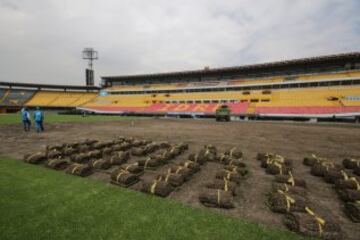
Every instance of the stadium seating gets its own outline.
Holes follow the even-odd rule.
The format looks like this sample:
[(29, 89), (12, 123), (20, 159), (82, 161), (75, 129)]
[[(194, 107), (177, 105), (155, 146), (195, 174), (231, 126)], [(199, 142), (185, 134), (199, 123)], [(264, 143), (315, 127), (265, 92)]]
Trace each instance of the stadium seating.
[[(125, 113), (123, 112), (132, 113), (157, 113), (180, 114), (196, 114), (200, 115), (205, 114), (214, 114), (216, 110), (221, 104), (152, 104), (148, 106), (139, 107), (119, 106), (99, 106), (85, 107), (83, 108), (94, 112), (105, 113)], [(231, 103), (227, 104), (231, 109), (233, 114), (245, 114), (248, 104), (246, 103)]]
[(32, 97), (35, 92), (36, 91), (30, 90), (26, 90), (10, 89), (12, 90), (7, 90), (3, 95), (2, 99), (0, 104), (6, 106), (22, 106)]
[(211, 92), (196, 92), (165, 94), (143, 94), (131, 95), (119, 94), (121, 95), (112, 94), (105, 96), (100, 96), (93, 100), (82, 106), (81, 108), (100, 112), (115, 113), (125, 112), (148, 113), (164, 113), (213, 114), (218, 106), (222, 104), (226, 104), (230, 106), (233, 114), (298, 114), (329, 114), (348, 113), (354, 111), (359, 113), (360, 101), (360, 87), (354, 86), (335, 86), (333, 87), (299, 88), (289, 89), (277, 89), (270, 91), (249, 91), (245, 94), (244, 92), (229, 91)]
[(256, 104), (254, 111), (257, 114), (334, 114), (353, 113), (360, 112), (360, 87), (333, 87), (331, 88), (296, 89), (285, 91), (273, 91), (272, 102), (261, 102)]
[(360, 77), (360, 71), (355, 70), (351, 71), (347, 71), (330, 73), (308, 74), (285, 76), (278, 76), (270, 77), (254, 78), (234, 79), (230, 80), (202, 82), (162, 84), (126, 85), (118, 85), (107, 89), (110, 90), (133, 91), (144, 91), (149, 89), (154, 90), (170, 90), (179, 88), (190, 87), (218, 86), (225, 85), (237, 85), (273, 83), (278, 83), (291, 81), (295, 80), (300, 81), (308, 81), (325, 80), (345, 78), (349, 78)]
[(97, 96), (97, 93), (75, 92), (71, 92), (49, 91), (38, 91), (29, 102), (26, 103), (27, 106), (31, 106), (54, 107), (74, 107), (79, 106), (93, 99)]
[(345, 72), (341, 72), (322, 74), (316, 74), (302, 75), (297, 77), (297, 80), (319, 80), (328, 79), (345, 78), (349, 78), (360, 77), (360, 71), (347, 71)]
[[(359, 84), (360, 70), (343, 70), (336, 72), (327, 72), (315, 74), (297, 74), (277, 76), (240, 78), (235, 76), (231, 79), (223, 80), (214, 77), (207, 81), (188, 82), (185, 78), (184, 82), (172, 83), (150, 84), (148, 79), (140, 80), (131, 85), (115, 85), (100, 92), (86, 92), (75, 89), (71, 91), (47, 90), (40, 90), (0, 89), (0, 106), (34, 106), (60, 108), (75, 107), (95, 112), (110, 113), (144, 113), (204, 115), (212, 115), (218, 107), (224, 104), (228, 105), (234, 115), (323, 115), (355, 113), (360, 116), (360, 88)], [(304, 81), (311, 81), (316, 83), (304, 83)], [(337, 81), (327, 81), (332, 79), (337, 79)], [(228, 85), (237, 86), (233, 88)]]
[(5, 98), (7, 94), (8, 90), (4, 89), (0, 89), (0, 105)]
[(274, 115), (318, 115), (325, 114), (329, 115), (342, 114), (359, 113), (360, 111), (360, 106), (354, 107), (315, 107), (310, 106), (304, 107), (299, 106), (301, 107), (294, 106), (296, 107), (257, 107), (255, 111), (255, 113), (261, 114)]

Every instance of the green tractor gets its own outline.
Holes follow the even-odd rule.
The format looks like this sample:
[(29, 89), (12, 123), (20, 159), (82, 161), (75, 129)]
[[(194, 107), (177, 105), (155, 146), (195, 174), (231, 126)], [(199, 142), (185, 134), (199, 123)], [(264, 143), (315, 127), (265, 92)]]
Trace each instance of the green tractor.
[(226, 105), (222, 105), (216, 109), (216, 121), (230, 121), (230, 119), (231, 109)]

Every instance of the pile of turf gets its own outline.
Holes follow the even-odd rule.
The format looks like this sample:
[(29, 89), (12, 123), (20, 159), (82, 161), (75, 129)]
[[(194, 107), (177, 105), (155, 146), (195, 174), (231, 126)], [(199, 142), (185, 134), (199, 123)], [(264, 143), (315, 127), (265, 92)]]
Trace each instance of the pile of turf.
[(207, 207), (215, 207), (228, 209), (230, 208), (234, 208), (234, 202), (232, 193), (228, 191), (224, 191), (219, 189), (206, 189), (200, 194), (199, 199), (202, 204)]

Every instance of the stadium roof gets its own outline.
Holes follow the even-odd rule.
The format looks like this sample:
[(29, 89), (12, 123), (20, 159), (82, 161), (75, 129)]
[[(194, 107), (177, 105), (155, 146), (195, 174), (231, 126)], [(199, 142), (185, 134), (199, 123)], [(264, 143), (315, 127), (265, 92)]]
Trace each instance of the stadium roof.
[(103, 76), (102, 79), (108, 81), (134, 80), (138, 80), (160, 78), (182, 77), (191, 76), (199, 76), (232, 73), (246, 74), (253, 71), (259, 72), (269, 70), (274, 70), (278, 68), (290, 68), (288, 69), (294, 68), (322, 66), (326, 66), (328, 64), (334, 64), (345, 63), (351, 61), (360, 62), (360, 52), (351, 52), (349, 53), (338, 54), (315, 57), (295, 59), (293, 60), (278, 61), (266, 63), (239, 66), (219, 68), (185, 71), (162, 73), (143, 74), (135, 75), (107, 76)]
[(22, 83), (2, 82), (0, 82), (0, 87), (13, 88), (13, 87), (20, 88), (29, 88), (44, 89), (63, 90), (82, 90), (86, 91), (91, 90), (100, 90), (100, 88), (96, 86), (90, 86), (70, 85), (62, 85), (42, 84)]

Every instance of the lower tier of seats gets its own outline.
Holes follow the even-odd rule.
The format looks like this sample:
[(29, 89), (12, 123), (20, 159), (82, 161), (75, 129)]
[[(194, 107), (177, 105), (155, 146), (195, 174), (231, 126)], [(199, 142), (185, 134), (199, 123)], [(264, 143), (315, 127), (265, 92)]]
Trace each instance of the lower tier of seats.
[[(115, 113), (113, 114), (120, 113), (155, 113), (172, 114), (170, 113), (179, 114), (214, 114), (216, 110), (221, 104), (154, 104), (144, 107), (137, 107), (115, 106), (91, 106), (84, 108), (79, 108), (81, 109), (93, 112), (100, 113)], [(233, 114), (245, 114), (249, 103), (231, 103), (226, 105), (230, 107)]]
[(316, 115), (360, 115), (360, 106), (344, 107), (346, 106), (322, 107), (314, 106), (308, 107), (310, 106), (304, 107), (300, 106), (296, 107), (288, 107), (284, 106), (286, 107), (256, 107), (254, 112), (255, 114), (264, 115)]
[[(349, 107), (343, 106), (336, 106), (332, 107), (326, 106), (313, 106), (309, 107), (299, 106), (293, 106), (289, 107), (285, 106), (281, 107), (249, 107), (249, 103), (231, 103), (227, 104), (230, 108), (233, 115), (244, 115), (249, 114), (253, 115), (276, 116), (317, 116), (321, 117), (322, 116), (327, 117), (335, 115), (344, 116), (360, 116), (360, 106), (353, 106)], [(98, 113), (118, 114), (129, 113), (168, 114), (209, 115), (215, 114), (216, 110), (221, 104), (153, 104), (148, 106), (142, 107), (111, 106), (90, 106), (79, 108), (86, 111)]]

